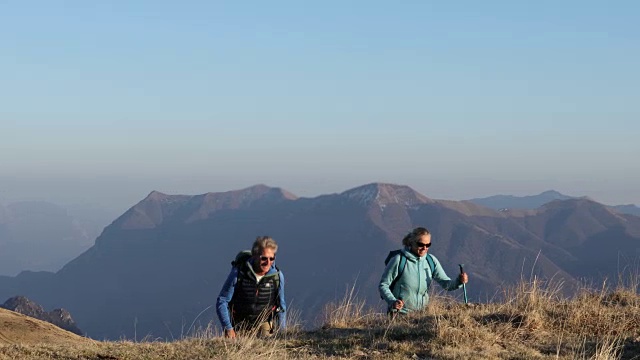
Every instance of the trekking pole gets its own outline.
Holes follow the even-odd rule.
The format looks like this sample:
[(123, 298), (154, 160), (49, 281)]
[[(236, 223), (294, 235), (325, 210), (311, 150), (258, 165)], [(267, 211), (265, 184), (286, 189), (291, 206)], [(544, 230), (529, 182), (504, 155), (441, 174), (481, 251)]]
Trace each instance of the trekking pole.
[[(463, 283), (462, 286), (463, 286), (464, 302), (466, 304), (468, 304), (468, 299), (466, 289), (466, 284)], [(463, 268), (464, 264), (459, 264), (460, 272), (460, 274), (463, 274), (464, 272)]]
[[(396, 318), (399, 312), (399, 310), (394, 308), (391, 311), (391, 316), (392, 322)], [(397, 300), (401, 300), (402, 302), (402, 297), (398, 297)]]

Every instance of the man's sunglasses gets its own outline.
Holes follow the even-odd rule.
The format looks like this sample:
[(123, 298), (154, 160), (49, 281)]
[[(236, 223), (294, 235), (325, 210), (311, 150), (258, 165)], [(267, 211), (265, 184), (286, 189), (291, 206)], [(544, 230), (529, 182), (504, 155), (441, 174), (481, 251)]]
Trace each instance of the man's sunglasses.
[(260, 256), (260, 261), (264, 262), (269, 261), (273, 262), (275, 259), (275, 257)]
[(418, 248), (429, 248), (431, 245), (431, 243), (425, 243), (417, 242), (416, 245)]

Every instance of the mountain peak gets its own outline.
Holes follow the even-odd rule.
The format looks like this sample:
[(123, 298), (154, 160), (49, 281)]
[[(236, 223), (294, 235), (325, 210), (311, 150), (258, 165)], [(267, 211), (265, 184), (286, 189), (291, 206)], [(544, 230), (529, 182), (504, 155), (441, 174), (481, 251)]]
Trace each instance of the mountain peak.
[(160, 201), (165, 199), (169, 197), (169, 195), (163, 193), (155, 190), (153, 190), (147, 195), (143, 201), (147, 200), (148, 201)]
[(583, 207), (605, 207), (605, 206), (587, 197), (576, 197), (578, 198), (561, 199), (557, 199), (549, 202), (545, 204), (540, 207), (541, 210), (550, 209), (561, 209)]
[(189, 222), (208, 218), (212, 213), (224, 209), (238, 209), (245, 208), (261, 202), (272, 203), (298, 199), (295, 195), (280, 188), (275, 188), (259, 184), (244, 189), (221, 192), (210, 192), (199, 195), (168, 195), (154, 190), (145, 198), (129, 210), (114, 222), (115, 227), (126, 229), (139, 229), (154, 228), (159, 226), (168, 220)]
[(263, 184), (259, 184), (238, 190), (234, 190), (225, 192), (211, 192), (195, 197), (196, 198), (202, 198), (203, 203), (215, 203), (217, 207), (221, 206), (231, 208), (238, 208), (248, 206), (256, 201), (264, 200), (269, 201), (295, 200), (297, 197), (291, 193), (279, 188), (270, 187)]
[(432, 200), (417, 192), (408, 186), (385, 183), (372, 183), (361, 186), (345, 191), (341, 195), (366, 205), (369, 205), (374, 203), (383, 208), (388, 205), (393, 204), (398, 204), (408, 206), (413, 206), (419, 204), (430, 203)]
[(597, 202), (587, 197), (582, 197), (578, 198), (573, 198), (565, 200), (555, 200), (544, 205), (537, 210), (541, 213), (546, 212), (570, 211), (582, 214), (590, 214), (589, 219), (597, 218), (599, 222), (606, 221), (614, 222), (622, 219), (615, 209)]
[(33, 302), (24, 296), (16, 296), (8, 299), (4, 304), (3, 303), (0, 307), (17, 312), (30, 316), (38, 318), (44, 313), (44, 309), (39, 305)]
[(565, 195), (555, 190), (548, 190), (536, 195), (521, 196), (505, 195), (496, 195), (484, 198), (479, 198), (468, 200), (471, 202), (497, 210), (506, 209), (536, 209), (543, 205), (556, 200), (565, 200), (572, 199), (573, 197)]
[(553, 200), (563, 200), (572, 199), (573, 197), (563, 194), (555, 190), (548, 190), (543, 192), (536, 196), (529, 196), (529, 198), (537, 198)]
[(298, 197), (287, 191), (277, 187), (272, 187), (262, 184), (257, 184), (244, 189), (228, 192), (230, 193), (234, 193), (242, 197), (254, 199), (263, 198), (267, 198), (273, 200), (294, 200)]
[(9, 310), (44, 321), (48, 322), (61, 328), (79, 335), (83, 335), (83, 333), (78, 327), (68, 311), (64, 309), (56, 309), (50, 312), (46, 312), (42, 306), (30, 300), (24, 296), (16, 296), (9, 299), (3, 304), (0, 307)]
[(280, 188), (274, 188), (262, 184), (258, 184), (247, 188), (219, 193), (208, 193), (193, 197), (190, 204), (192, 208), (191, 215), (188, 217), (187, 222), (208, 218), (213, 213), (222, 209), (237, 209), (246, 208), (261, 202), (272, 203), (276, 203), (284, 201), (297, 199), (296, 196)]
[(548, 190), (541, 193), (538, 195), (549, 196), (560, 196), (558, 197), (567, 196), (557, 191), (552, 189), (553, 190)]

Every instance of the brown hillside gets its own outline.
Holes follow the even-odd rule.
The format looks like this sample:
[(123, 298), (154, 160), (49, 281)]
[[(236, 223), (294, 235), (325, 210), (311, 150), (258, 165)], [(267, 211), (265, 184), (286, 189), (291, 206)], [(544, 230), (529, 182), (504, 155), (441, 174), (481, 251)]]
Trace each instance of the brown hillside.
[(34, 344), (50, 344), (71, 345), (88, 343), (93, 341), (62, 329), (52, 324), (8, 310), (0, 308), (0, 345), (13, 344), (31, 345)]

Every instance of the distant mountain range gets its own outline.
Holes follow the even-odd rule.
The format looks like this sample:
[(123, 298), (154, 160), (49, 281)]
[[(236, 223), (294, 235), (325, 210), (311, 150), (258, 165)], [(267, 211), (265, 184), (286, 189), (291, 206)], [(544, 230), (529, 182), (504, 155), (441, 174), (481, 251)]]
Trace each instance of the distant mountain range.
[(430, 252), (439, 258), (450, 276), (456, 276), (458, 263), (464, 263), (471, 279), (467, 289), (472, 300), (481, 300), (499, 294), (502, 286), (532, 275), (564, 281), (567, 290), (577, 284), (578, 279), (615, 279), (628, 266), (636, 264), (640, 256), (640, 218), (618, 212), (587, 198), (572, 198), (549, 202), (533, 210), (510, 209), (499, 211), (468, 201), (432, 200), (407, 186), (373, 183), (339, 193), (301, 199), (282, 189), (259, 185), (240, 190), (191, 196), (164, 194), (154, 191), (106, 227), (92, 247), (56, 272), (24, 272), (15, 277), (0, 277), (0, 299), (22, 294), (49, 308), (64, 307), (73, 314), (78, 325), (88, 336), (99, 339), (133, 338), (134, 333), (172, 339), (213, 319), (215, 299), (230, 269), (230, 262), (239, 250), (247, 249), (257, 235), (272, 235), (280, 245), (276, 262), (286, 276), (286, 290), (291, 309), (297, 309), (308, 322), (319, 318), (324, 304), (342, 296), (346, 288), (355, 283), (360, 297), (383, 310), (377, 287), (386, 253), (400, 247), (400, 239), (414, 226), (427, 226), (434, 236)]
[(629, 204), (625, 205), (618, 205), (612, 207), (621, 213), (634, 215), (639, 216), (640, 216), (640, 207), (637, 206), (633, 204)]
[(93, 245), (95, 239), (113, 218), (112, 214), (97, 207), (79, 205), (66, 207), (43, 201), (25, 201), (0, 205), (0, 275), (14, 275), (24, 270), (43, 271), (41, 270), (55, 271)]
[[(577, 198), (562, 194), (554, 190), (550, 190), (536, 195), (519, 197), (510, 195), (497, 195), (484, 198), (478, 198), (467, 200), (469, 201), (489, 208), (498, 210), (507, 209), (536, 209), (552, 201), (559, 200), (575, 199)], [(609, 206), (620, 213), (640, 216), (640, 207), (632, 204), (622, 205)]]
[(503, 209), (535, 209), (554, 200), (563, 200), (572, 199), (573, 197), (565, 195), (553, 190), (549, 190), (537, 195), (525, 196), (520, 197), (509, 195), (498, 195), (482, 198), (470, 199), (469, 201), (489, 208), (498, 210)]

